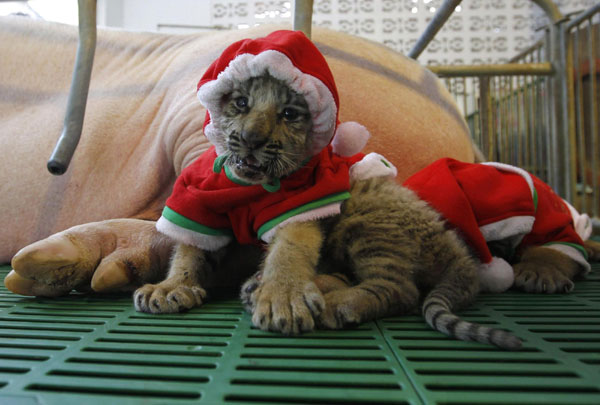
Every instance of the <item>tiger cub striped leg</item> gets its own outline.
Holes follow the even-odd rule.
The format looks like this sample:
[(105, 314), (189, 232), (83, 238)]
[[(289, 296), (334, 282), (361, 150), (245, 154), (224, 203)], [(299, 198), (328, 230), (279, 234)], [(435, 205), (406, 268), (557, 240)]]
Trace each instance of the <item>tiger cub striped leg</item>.
[(325, 294), (325, 308), (320, 317), (319, 322), (320, 326), (329, 329), (338, 329), (351, 326), (355, 326), (361, 323), (392, 315), (400, 315), (413, 313), (418, 309), (419, 299), (419, 292), (412, 281), (398, 277), (381, 278), (376, 277), (362, 281), (356, 286), (344, 289), (337, 289)]
[(263, 263), (261, 281), (256, 289), (252, 293), (252, 320), (253, 324), (263, 330), (278, 331), (284, 334), (297, 334), (314, 330), (314, 320), (322, 311), (324, 304), (323, 296), (313, 281), (315, 276), (323, 237), (319, 223), (311, 221), (288, 224), (277, 230), (274, 239), (269, 245), (267, 254)]

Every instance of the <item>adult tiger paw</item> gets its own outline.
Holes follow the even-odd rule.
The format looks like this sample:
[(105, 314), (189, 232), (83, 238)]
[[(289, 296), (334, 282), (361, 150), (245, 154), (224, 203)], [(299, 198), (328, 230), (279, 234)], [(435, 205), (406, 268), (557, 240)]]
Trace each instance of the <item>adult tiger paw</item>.
[(315, 328), (315, 320), (323, 310), (325, 303), (323, 296), (318, 288), (312, 281), (294, 282), (289, 280), (281, 281), (276, 279), (264, 281), (255, 288), (250, 299), (254, 304), (249, 305), (253, 308), (252, 321), (255, 326), (263, 330), (276, 331), (289, 336), (311, 331)]
[(74, 289), (87, 291), (91, 289), (99, 292), (130, 291), (147, 282), (151, 282), (164, 277), (165, 271), (171, 252), (173, 242), (156, 231), (154, 222), (134, 219), (116, 219), (76, 226), (25, 247), (14, 256), (11, 264), (14, 270), (9, 273), (4, 280), (7, 288), (16, 294), (53, 297), (67, 294)]

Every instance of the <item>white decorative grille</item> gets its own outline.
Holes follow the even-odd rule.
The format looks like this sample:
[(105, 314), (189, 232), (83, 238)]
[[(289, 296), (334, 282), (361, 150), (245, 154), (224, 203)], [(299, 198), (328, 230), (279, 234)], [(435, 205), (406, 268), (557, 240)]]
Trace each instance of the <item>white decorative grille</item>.
[[(536, 29), (548, 23), (543, 12), (529, 0), (464, 0), (419, 59), (423, 64), (472, 64), (504, 62), (531, 45), (537, 36)], [(314, 0), (313, 24), (363, 37), (385, 44), (401, 53), (408, 53), (431, 19), (443, 0)], [(269, 22), (291, 22), (293, 5), (291, 0), (211, 0), (211, 21), (213, 25), (231, 28), (241, 28)], [(594, 5), (596, 0), (558, 0), (557, 4), (563, 13), (582, 10)]]

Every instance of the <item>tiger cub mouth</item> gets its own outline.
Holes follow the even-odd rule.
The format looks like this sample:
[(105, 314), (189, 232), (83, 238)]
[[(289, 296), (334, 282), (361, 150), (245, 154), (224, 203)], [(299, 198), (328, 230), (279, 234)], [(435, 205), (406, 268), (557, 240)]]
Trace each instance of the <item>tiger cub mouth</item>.
[(266, 174), (266, 166), (261, 164), (252, 154), (245, 157), (237, 157), (234, 162), (235, 174), (243, 180), (245, 179), (255, 181), (260, 180), (267, 177)]

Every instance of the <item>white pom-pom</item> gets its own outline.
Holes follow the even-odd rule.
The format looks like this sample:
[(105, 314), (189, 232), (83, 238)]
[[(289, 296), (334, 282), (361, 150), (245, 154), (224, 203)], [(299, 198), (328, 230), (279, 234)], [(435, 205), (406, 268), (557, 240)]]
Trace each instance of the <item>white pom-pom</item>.
[(360, 152), (365, 146), (370, 136), (369, 131), (363, 126), (355, 122), (345, 122), (338, 125), (332, 143), (333, 152), (338, 155), (347, 157), (352, 156)]
[(493, 257), (491, 262), (480, 265), (479, 269), (480, 291), (483, 292), (488, 292), (497, 293), (506, 291), (511, 287), (514, 281), (514, 272), (512, 266), (502, 258)]
[(396, 167), (388, 160), (381, 155), (374, 152), (372, 152), (363, 157), (360, 161), (351, 166), (349, 173), (352, 180), (364, 180), (376, 177), (396, 177), (397, 173)]
[(570, 204), (565, 200), (562, 201), (568, 208), (571, 214), (576, 232), (584, 241), (589, 239), (592, 233), (593, 227), (592, 222), (589, 216), (585, 213), (581, 214)]

